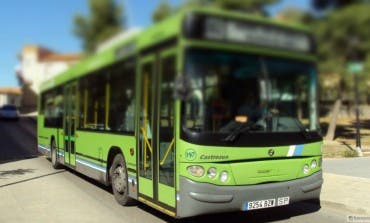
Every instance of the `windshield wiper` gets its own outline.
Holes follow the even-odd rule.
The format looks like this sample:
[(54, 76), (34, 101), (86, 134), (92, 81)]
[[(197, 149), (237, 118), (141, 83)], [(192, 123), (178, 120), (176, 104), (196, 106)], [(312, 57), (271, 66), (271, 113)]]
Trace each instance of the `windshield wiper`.
[(240, 123), (240, 125), (236, 128), (228, 135), (223, 139), (221, 140), (224, 141), (229, 142), (233, 142), (239, 137), (241, 133), (245, 132), (249, 132), (249, 131), (251, 128), (251, 123), (246, 122), (244, 123)]
[(303, 126), (299, 121), (299, 120), (295, 118), (295, 121), (297, 125), (300, 130), (300, 132), (304, 137), (306, 139), (311, 139), (311, 134), (310, 134), (308, 129)]

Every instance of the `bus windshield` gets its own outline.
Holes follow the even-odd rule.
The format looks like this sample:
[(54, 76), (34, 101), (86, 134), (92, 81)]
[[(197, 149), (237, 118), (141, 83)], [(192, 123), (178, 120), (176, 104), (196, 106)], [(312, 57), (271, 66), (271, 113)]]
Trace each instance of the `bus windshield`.
[(183, 102), (182, 115), (183, 128), (195, 132), (216, 132), (225, 133), (232, 132), (241, 127), (249, 132), (298, 132), (314, 130), (317, 124), (316, 111), (315, 97), (311, 86), (315, 86), (317, 80), (311, 77), (314, 73), (314, 66), (309, 63), (285, 59), (219, 51), (201, 50), (189, 50), (186, 54), (185, 76), (190, 79), (191, 96)]

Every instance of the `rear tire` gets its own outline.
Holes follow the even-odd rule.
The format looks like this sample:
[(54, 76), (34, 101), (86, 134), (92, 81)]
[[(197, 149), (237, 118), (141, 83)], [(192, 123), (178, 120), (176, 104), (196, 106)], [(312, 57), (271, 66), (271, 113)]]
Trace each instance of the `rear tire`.
[(124, 206), (132, 205), (135, 201), (133, 199), (129, 197), (128, 181), (128, 177), (126, 164), (124, 158), (122, 154), (116, 154), (114, 158), (111, 166), (109, 171), (109, 175), (113, 192), (115, 198), (118, 203)]
[(51, 146), (51, 162), (54, 169), (59, 169), (61, 168), (61, 164), (58, 162), (57, 149), (55, 143), (54, 139), (53, 141), (52, 139)]

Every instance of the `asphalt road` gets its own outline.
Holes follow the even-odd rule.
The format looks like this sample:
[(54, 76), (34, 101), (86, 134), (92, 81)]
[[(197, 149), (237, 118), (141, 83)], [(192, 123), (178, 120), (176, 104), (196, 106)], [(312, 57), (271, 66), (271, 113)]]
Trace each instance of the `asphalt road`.
[[(28, 118), (23, 118), (17, 122), (0, 122), (0, 179), (0, 222), (111, 222), (175, 222), (177, 221), (143, 204), (139, 204), (129, 207), (122, 207), (115, 202), (111, 190), (98, 183), (71, 170), (54, 170), (48, 160), (43, 157), (26, 159), (37, 155), (36, 148), (36, 123)], [(293, 205), (265, 210), (220, 214), (216, 214), (184, 219), (180, 222), (231, 222), (235, 223), (242, 222), (342, 222), (347, 222), (347, 215), (352, 212), (329, 204), (316, 205), (309, 203), (298, 203)]]
[(36, 157), (39, 155), (37, 151), (37, 144), (36, 132), (37, 126), (35, 120), (28, 117), (21, 117), (19, 121), (5, 120), (0, 120), (0, 164), (12, 161), (28, 158)]

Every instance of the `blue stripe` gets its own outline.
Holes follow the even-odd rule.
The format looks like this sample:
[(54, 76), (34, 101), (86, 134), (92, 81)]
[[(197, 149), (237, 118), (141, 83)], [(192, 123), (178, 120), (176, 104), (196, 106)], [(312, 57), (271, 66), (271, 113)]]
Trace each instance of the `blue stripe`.
[(92, 163), (88, 161), (80, 159), (77, 158), (76, 161), (77, 162), (84, 165), (97, 170), (102, 172), (106, 173), (106, 171), (105, 167), (100, 166), (94, 163)]
[(295, 148), (294, 156), (301, 156), (303, 152), (304, 146), (305, 145), (296, 145), (296, 150)]

